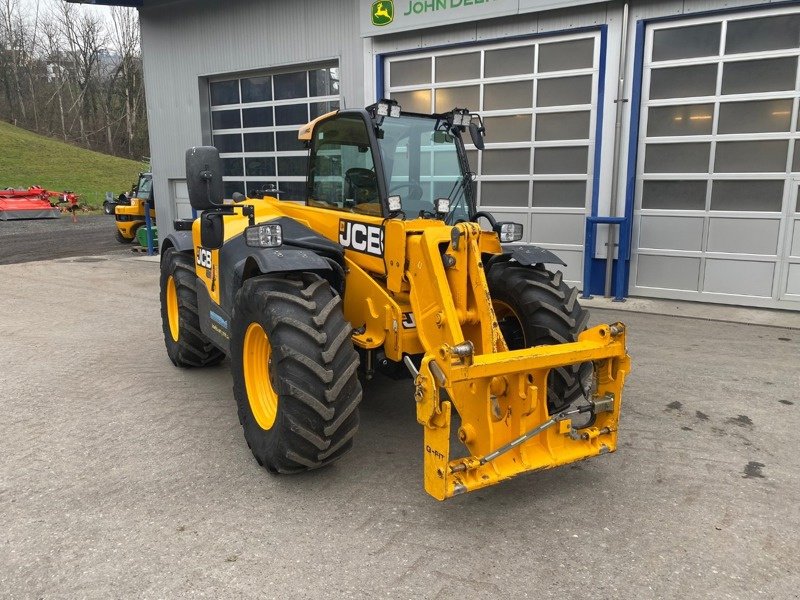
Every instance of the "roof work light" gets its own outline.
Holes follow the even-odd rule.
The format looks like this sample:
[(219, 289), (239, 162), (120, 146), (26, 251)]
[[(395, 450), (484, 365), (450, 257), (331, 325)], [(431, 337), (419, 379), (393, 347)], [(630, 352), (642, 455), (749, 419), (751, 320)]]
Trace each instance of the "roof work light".
[(394, 118), (400, 117), (401, 108), (396, 100), (388, 99), (382, 99), (377, 103), (376, 110), (376, 115), (382, 117), (388, 116)]

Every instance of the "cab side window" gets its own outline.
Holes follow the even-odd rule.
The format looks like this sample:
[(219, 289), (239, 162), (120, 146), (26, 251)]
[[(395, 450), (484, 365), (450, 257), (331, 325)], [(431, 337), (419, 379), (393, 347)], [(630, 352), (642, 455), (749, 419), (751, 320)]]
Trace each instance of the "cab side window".
[(366, 123), (361, 118), (344, 116), (325, 122), (317, 126), (312, 143), (308, 187), (309, 205), (358, 212), (361, 205), (381, 206), (373, 158), (370, 146)]

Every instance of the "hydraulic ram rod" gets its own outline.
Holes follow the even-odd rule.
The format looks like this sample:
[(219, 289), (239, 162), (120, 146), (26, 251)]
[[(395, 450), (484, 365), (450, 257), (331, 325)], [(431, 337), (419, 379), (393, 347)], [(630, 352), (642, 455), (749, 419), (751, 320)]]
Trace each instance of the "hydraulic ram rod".
[[(557, 414), (538, 426), (492, 452), (479, 459), (479, 464), (483, 465), (493, 460), (511, 450), (515, 447), (527, 441), (556, 424), (574, 415), (588, 412), (599, 413), (613, 411), (613, 396), (603, 398), (588, 405), (575, 409)], [(452, 472), (458, 472), (466, 470), (467, 465), (463, 463), (453, 468)]]

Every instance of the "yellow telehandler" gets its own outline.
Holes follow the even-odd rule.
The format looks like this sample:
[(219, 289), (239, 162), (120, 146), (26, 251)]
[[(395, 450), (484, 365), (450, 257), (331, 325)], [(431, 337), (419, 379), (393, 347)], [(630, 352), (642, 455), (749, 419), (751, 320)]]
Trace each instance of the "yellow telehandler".
[(117, 241), (124, 244), (128, 244), (137, 238), (137, 232), (146, 223), (145, 210), (145, 203), (148, 203), (151, 221), (155, 224), (156, 220), (156, 213), (153, 199), (152, 180), (152, 173), (140, 173), (135, 192), (127, 204), (117, 204), (114, 208)]
[(195, 147), (186, 152), (187, 178), (191, 204), (201, 215), (192, 222), (176, 222), (176, 231), (161, 243), (161, 310), (167, 355), (179, 367), (199, 367), (218, 363), (229, 354), (238, 413), (245, 438), (259, 464), (274, 473), (293, 473), (321, 467), (342, 457), (351, 448), (357, 429), (362, 377), (369, 378), (378, 370), (394, 376), (407, 371), (413, 377), (417, 419), (424, 429), (424, 487), (437, 500), (490, 485), (525, 472), (554, 467), (616, 450), (623, 381), (630, 368), (623, 323), (606, 324), (586, 329), (588, 315), (559, 271), (549, 271), (544, 265), (565, 263), (548, 250), (520, 243), (523, 227), (478, 210), (463, 137), (467, 132), (478, 151), (484, 147), (482, 118), (461, 108), (439, 115), (404, 113), (396, 102), (385, 99), (365, 109), (334, 111), (300, 128), (299, 136), (310, 148), (304, 203), (277, 200), (277, 193), (252, 193), (224, 203), (220, 156), (214, 147)]

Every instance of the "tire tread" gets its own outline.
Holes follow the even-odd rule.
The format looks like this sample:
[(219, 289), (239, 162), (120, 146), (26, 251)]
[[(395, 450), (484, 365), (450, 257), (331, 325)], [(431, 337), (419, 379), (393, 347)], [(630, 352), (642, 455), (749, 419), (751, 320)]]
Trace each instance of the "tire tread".
[[(161, 262), (161, 303), (162, 325), (166, 348), (171, 361), (178, 367), (202, 367), (216, 365), (225, 358), (225, 354), (215, 346), (211, 342), (201, 331), (196, 286), (197, 277), (194, 270), (193, 260), (190, 254), (170, 248), (165, 252)], [(172, 339), (167, 315), (166, 300), (166, 281), (171, 274), (175, 283), (179, 309), (179, 338), (177, 342)]]
[[(358, 409), (363, 394), (357, 376), (358, 356), (350, 339), (351, 330), (342, 313), (340, 299), (325, 280), (310, 272), (285, 276), (258, 276), (246, 281), (238, 293), (232, 317), (231, 362), (236, 400), (246, 439), (258, 463), (274, 473), (296, 473), (322, 467), (337, 460), (351, 448), (359, 424)], [(247, 326), (255, 320), (262, 324), (273, 349), (272, 363), (279, 400), (279, 407), (275, 422), (269, 430), (262, 430), (255, 421), (247, 398), (241, 366), (241, 347)]]
[[(578, 290), (567, 285), (560, 270), (553, 273), (539, 266), (526, 267), (514, 262), (492, 264), (487, 275), (491, 296), (513, 307), (522, 323), (527, 347), (548, 344), (559, 344), (577, 341), (579, 335), (586, 327), (590, 314), (578, 303)], [(581, 378), (590, 362), (552, 369), (548, 381), (548, 407), (551, 413), (558, 412), (582, 395)]]

